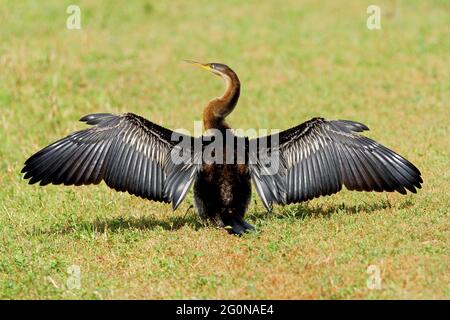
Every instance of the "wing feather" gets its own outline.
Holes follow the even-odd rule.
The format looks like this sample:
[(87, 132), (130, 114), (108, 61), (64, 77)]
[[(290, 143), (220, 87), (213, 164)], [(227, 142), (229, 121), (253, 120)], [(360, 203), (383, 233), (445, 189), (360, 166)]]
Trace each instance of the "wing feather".
[[(348, 190), (365, 191), (396, 191), (405, 195), (407, 190), (414, 193), (421, 187), (422, 180), (420, 171), (410, 162), (393, 151), (369, 138), (363, 136), (358, 133), (369, 129), (364, 124), (347, 120), (334, 120), (330, 121), (320, 118), (315, 118), (300, 125), (277, 134), (275, 141), (279, 141), (279, 145), (271, 145), (272, 150), (280, 150), (281, 168), (275, 174), (267, 176), (262, 175), (257, 169), (262, 166), (260, 159), (249, 167), (253, 180), (257, 186), (257, 190), (267, 208), (271, 207), (272, 202), (282, 204), (293, 203), (307, 200), (320, 196), (333, 194), (341, 190), (344, 185)], [(261, 139), (273, 139), (274, 135), (258, 138), (257, 146), (261, 144)], [(258, 154), (259, 150), (251, 152)]]
[[(42, 185), (51, 184), (80, 185), (97, 184), (103, 180), (110, 187), (118, 191), (126, 191), (134, 195), (153, 200), (173, 203), (175, 208), (182, 201), (194, 179), (199, 167), (192, 162), (184, 164), (183, 170), (179, 172), (177, 166), (167, 166), (167, 160), (176, 143), (172, 139), (173, 131), (162, 127), (134, 114), (129, 113), (120, 116), (109, 114), (92, 114), (84, 117), (80, 120), (94, 127), (73, 133), (44, 148), (33, 155), (26, 161), (22, 171), (31, 184), (38, 182)], [(171, 183), (176, 185), (172, 185), (166, 180), (167, 175), (173, 176)], [(165, 190), (177, 190), (176, 193), (168, 194)], [(184, 152), (194, 152), (187, 148)]]

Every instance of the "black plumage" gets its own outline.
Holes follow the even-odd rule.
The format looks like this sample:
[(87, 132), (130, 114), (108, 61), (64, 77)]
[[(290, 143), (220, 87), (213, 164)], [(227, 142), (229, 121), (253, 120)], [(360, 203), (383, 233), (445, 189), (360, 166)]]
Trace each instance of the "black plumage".
[[(25, 180), (30, 178), (30, 185), (39, 182), (41, 186), (49, 184), (79, 185), (98, 184), (103, 180), (110, 187), (118, 191), (126, 191), (132, 194), (146, 199), (172, 203), (175, 208), (180, 204), (193, 181), (196, 168), (193, 164), (185, 166), (172, 166), (168, 172), (165, 163), (170, 156), (170, 152), (177, 144), (172, 138), (173, 132), (131, 113), (119, 116), (108, 114), (92, 114), (79, 119), (94, 127), (74, 133), (48, 146), (35, 154), (26, 161), (23, 170)], [(184, 179), (166, 181), (167, 176), (182, 176)]]
[[(341, 190), (343, 185), (349, 190), (362, 191), (396, 191), (405, 195), (407, 190), (415, 193), (421, 186), (422, 180), (420, 171), (410, 162), (393, 151), (358, 133), (369, 129), (361, 123), (345, 120), (334, 120), (328, 121), (322, 118), (315, 118), (298, 126), (279, 133), (277, 146), (271, 146), (280, 150), (280, 169), (276, 175), (266, 176), (266, 180), (259, 179), (261, 184), (268, 184), (267, 180), (271, 180), (270, 186), (260, 187), (258, 191), (268, 209), (272, 203), (287, 204), (309, 200), (316, 197), (334, 194)], [(252, 170), (256, 172), (263, 166), (259, 160)], [(264, 137), (259, 139), (269, 139), (274, 137)], [(281, 192), (267, 191), (275, 189)]]
[[(266, 207), (269, 211), (274, 203), (283, 205), (305, 201), (321, 196), (331, 195), (341, 190), (344, 185), (348, 190), (363, 191), (414, 192), (421, 187), (422, 180), (420, 171), (410, 162), (393, 151), (359, 133), (369, 129), (361, 123), (345, 120), (328, 120), (317, 118), (271, 136), (252, 139), (235, 137), (231, 132), (232, 141), (240, 141), (245, 148), (245, 163), (239, 163), (238, 150), (239, 143), (229, 145), (225, 143), (218, 148), (221, 162), (209, 162), (204, 159), (204, 152), (213, 139), (210, 135), (196, 138), (173, 132), (132, 113), (117, 115), (99, 113), (86, 116), (80, 119), (93, 127), (70, 134), (39, 151), (27, 160), (22, 171), (31, 184), (39, 182), (43, 186), (49, 184), (80, 185), (97, 184), (103, 181), (111, 188), (151, 200), (172, 203), (174, 210), (178, 207), (193, 183), (195, 204), (200, 215), (221, 227), (226, 227), (231, 233), (240, 234), (254, 228), (243, 220), (251, 195), (251, 180)], [(228, 67), (222, 64), (196, 64), (224, 78), (228, 87), (223, 95), (210, 101), (203, 114), (205, 130), (214, 129), (225, 137), (230, 128), (224, 119), (235, 109), (240, 93), (240, 83), (236, 74)], [(173, 160), (172, 155), (185, 155), (185, 161), (179, 163)], [(234, 154), (234, 163), (227, 162), (227, 155)], [(178, 143), (182, 140), (189, 143)]]

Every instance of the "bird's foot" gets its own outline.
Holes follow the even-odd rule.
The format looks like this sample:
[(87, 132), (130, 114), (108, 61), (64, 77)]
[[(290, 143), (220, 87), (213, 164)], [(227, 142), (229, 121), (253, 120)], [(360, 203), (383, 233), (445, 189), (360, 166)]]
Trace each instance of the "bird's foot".
[(231, 234), (237, 235), (241, 235), (255, 230), (255, 228), (244, 220), (242, 217), (238, 216), (227, 216), (229, 215), (222, 217), (217, 217), (214, 220), (217, 226), (221, 227), (225, 229)]

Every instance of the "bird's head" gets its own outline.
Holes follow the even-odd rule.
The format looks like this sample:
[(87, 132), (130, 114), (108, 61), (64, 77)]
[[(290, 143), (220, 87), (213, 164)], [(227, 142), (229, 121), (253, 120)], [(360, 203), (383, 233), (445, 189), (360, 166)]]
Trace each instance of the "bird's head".
[(236, 105), (240, 95), (240, 82), (238, 77), (234, 71), (225, 64), (217, 63), (201, 63), (190, 60), (185, 60), (185, 61), (219, 76), (225, 81), (226, 89), (223, 95), (213, 99), (209, 102), (207, 107), (205, 108), (204, 115), (205, 128), (215, 128), (222, 127), (226, 128), (228, 127), (223, 121), (233, 110)]
[(234, 78), (235, 74), (233, 70), (226, 65), (225, 64), (217, 63), (202, 63), (190, 60), (185, 60), (185, 61), (203, 69), (211, 72), (226, 79), (227, 78)]

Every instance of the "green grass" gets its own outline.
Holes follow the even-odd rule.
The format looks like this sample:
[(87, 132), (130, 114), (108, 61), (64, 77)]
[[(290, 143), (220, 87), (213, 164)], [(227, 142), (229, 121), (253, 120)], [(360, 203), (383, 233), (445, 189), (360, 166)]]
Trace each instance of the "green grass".
[[(82, 31), (66, 30), (66, 1), (0, 1), (0, 212), (0, 299), (70, 298), (108, 299), (113, 298), (359, 298), (370, 299), (401, 298), (450, 298), (449, 140), (450, 112), (450, 5), (448, 1), (377, 1), (382, 10), (382, 30), (369, 32), (366, 27), (366, 7), (374, 1), (282, 1), (192, 1), (77, 1), (82, 11)], [(239, 238), (202, 224), (193, 210), (185, 212), (193, 201), (191, 193), (175, 213), (167, 206), (111, 191), (105, 185), (81, 187), (29, 186), (20, 173), (24, 159), (50, 142), (84, 126), (76, 120), (92, 112), (134, 112), (166, 127), (191, 129), (208, 100), (222, 92), (223, 82), (180, 61), (186, 59), (228, 63), (240, 76), (243, 85), (242, 98), (228, 122), (236, 128), (287, 128), (315, 116), (355, 120), (367, 124), (372, 130), (368, 135), (399, 152), (421, 168), (425, 184), (417, 195), (354, 193), (347, 191), (299, 205), (276, 207), (273, 214), (266, 213), (255, 193), (247, 218), (259, 231)], [(381, 290), (369, 290), (366, 285), (369, 265), (376, 265), (381, 273)], [(69, 266), (78, 265), (81, 270), (81, 289), (66, 288)]]

